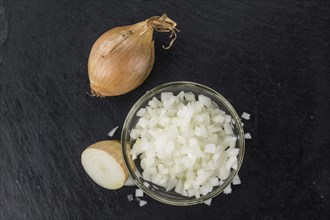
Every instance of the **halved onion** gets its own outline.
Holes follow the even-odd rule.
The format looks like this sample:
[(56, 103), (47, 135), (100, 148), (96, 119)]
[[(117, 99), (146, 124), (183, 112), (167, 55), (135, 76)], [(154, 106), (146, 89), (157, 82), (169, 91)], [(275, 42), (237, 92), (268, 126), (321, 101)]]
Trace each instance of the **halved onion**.
[(81, 162), (84, 169), (94, 182), (103, 187), (112, 190), (121, 188), (124, 184), (129, 176), (125, 166), (121, 151), (121, 145), (119, 141), (111, 141), (107, 140), (98, 142), (90, 146), (84, 150), (81, 156)]

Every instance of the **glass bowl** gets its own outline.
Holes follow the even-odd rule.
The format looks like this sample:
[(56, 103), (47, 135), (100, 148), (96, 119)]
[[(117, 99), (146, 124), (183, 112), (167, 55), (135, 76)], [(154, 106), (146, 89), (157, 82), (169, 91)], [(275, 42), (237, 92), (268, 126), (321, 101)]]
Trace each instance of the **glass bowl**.
[[(245, 148), (244, 133), (243, 129), (241, 125), (241, 121), (235, 110), (229, 102), (224, 97), (214, 90), (206, 86), (197, 83), (184, 81), (178, 81), (163, 84), (158, 86), (144, 94), (134, 105), (129, 112), (124, 123), (121, 136), (123, 157), (127, 168), (132, 178), (138, 187), (142, 189), (146, 194), (160, 202), (172, 205), (181, 206), (186, 206), (199, 204), (220, 194), (232, 181), (234, 177), (238, 172), (243, 160)], [(220, 109), (226, 112), (226, 114), (231, 115), (234, 122), (232, 124), (234, 129), (233, 130), (238, 139), (235, 147), (239, 149), (237, 170), (231, 169), (230, 176), (226, 179), (222, 185), (214, 187), (211, 192), (204, 196), (201, 195), (199, 198), (182, 196), (173, 190), (166, 192), (166, 189), (149, 181), (145, 180), (142, 176), (143, 171), (140, 165), (139, 157), (133, 161), (130, 154), (130, 151), (135, 141), (134, 139), (130, 137), (130, 133), (138, 121), (139, 117), (136, 116), (137, 111), (142, 108), (147, 106), (148, 102), (154, 97), (160, 99), (160, 94), (163, 92), (173, 92), (175, 95), (182, 91), (187, 92), (192, 92), (196, 95), (202, 94), (208, 97), (217, 104)]]

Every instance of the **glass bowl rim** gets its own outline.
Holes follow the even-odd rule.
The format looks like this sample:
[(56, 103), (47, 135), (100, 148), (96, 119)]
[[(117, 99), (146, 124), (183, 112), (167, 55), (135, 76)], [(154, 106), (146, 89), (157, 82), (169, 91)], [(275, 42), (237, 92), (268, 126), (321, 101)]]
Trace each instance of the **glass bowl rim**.
[[(232, 182), (234, 177), (238, 172), (242, 164), (244, 157), (245, 151), (245, 147), (244, 130), (241, 124), (241, 120), (238, 115), (236, 111), (227, 99), (222, 96), (221, 94), (207, 86), (198, 83), (187, 81), (175, 81), (171, 82), (165, 83), (159, 85), (148, 91), (137, 100), (131, 108), (125, 119), (121, 135), (122, 153), (123, 159), (124, 157), (124, 162), (129, 174), (134, 181), (136, 185), (152, 198), (160, 202), (171, 205), (180, 206), (187, 206), (199, 204), (218, 195)], [(131, 155), (127, 155), (125, 151), (127, 144), (126, 137), (129, 137), (129, 128), (128, 126), (138, 110), (142, 107), (141, 105), (144, 101), (149, 100), (159, 93), (161, 90), (170, 88), (176, 86), (190, 86), (205, 90), (209, 93), (213, 93), (222, 104), (226, 107), (229, 112), (225, 112), (231, 115), (235, 122), (235, 126), (237, 126), (239, 131), (237, 135), (239, 136), (239, 146), (240, 152), (238, 157), (238, 161), (237, 170), (234, 170), (230, 175), (225, 181), (225, 182), (216, 189), (205, 195), (198, 198), (193, 199), (181, 200), (177, 200), (164, 197), (151, 190), (138, 180), (138, 177), (136, 177), (135, 172), (129, 165), (129, 161), (128, 157)]]

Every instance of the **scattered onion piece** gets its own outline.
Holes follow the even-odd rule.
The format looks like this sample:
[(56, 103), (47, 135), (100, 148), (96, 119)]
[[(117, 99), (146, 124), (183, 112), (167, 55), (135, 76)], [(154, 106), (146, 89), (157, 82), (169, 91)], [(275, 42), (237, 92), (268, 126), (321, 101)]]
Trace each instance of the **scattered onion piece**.
[(239, 174), (236, 174), (233, 179), (232, 183), (233, 185), (237, 185), (241, 184), (241, 181), (238, 175)]
[(134, 195), (131, 194), (127, 195), (127, 197), (129, 202), (130, 202), (134, 200), (133, 197), (133, 196)]
[(146, 205), (147, 205), (147, 201), (143, 200), (140, 200), (139, 202), (139, 206), (142, 207)]
[(114, 127), (111, 131), (110, 129), (110, 132), (108, 134), (108, 136), (112, 137), (115, 133), (119, 126)]
[(252, 137), (250, 133), (245, 133), (244, 136), (245, 139), (252, 139)]
[(232, 192), (231, 183), (229, 183), (229, 185), (224, 189), (223, 193), (226, 194), (230, 194)]
[(211, 205), (212, 199), (213, 198), (207, 200), (206, 199), (203, 203), (209, 206)]
[(133, 179), (129, 176), (127, 180), (124, 185), (127, 186), (135, 186), (136, 185)]
[(135, 196), (138, 197), (143, 197), (143, 193), (144, 194), (142, 190), (140, 189), (136, 189), (135, 192)]
[(246, 119), (244, 120), (249, 120), (250, 118), (250, 114), (249, 113), (243, 112), (241, 116), (241, 118)]

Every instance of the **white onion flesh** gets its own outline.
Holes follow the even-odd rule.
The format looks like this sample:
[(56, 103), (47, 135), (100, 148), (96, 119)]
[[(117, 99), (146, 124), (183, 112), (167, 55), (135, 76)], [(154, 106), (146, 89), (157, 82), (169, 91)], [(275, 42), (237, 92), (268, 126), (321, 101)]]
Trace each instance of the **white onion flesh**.
[(129, 202), (133, 201), (134, 199), (133, 200), (133, 196), (134, 195), (130, 194), (126, 196), (128, 197), (127, 198)]
[(88, 175), (92, 178), (94, 182), (103, 187), (107, 189), (118, 189), (122, 187), (126, 179), (124, 171), (122, 167), (115, 157), (103, 150), (91, 148), (87, 148), (82, 154), (81, 159), (82, 164), (84, 168)]
[(143, 197), (143, 193), (144, 194), (142, 190), (140, 189), (136, 189), (135, 193), (135, 197)]
[(142, 207), (146, 205), (147, 205), (147, 201), (143, 200), (140, 200), (139, 202), (139, 206)]
[(212, 199), (207, 199), (209, 200), (205, 200), (204, 203), (205, 204), (209, 206), (211, 205)]
[(136, 185), (133, 179), (129, 176), (125, 183), (123, 184), (126, 186), (135, 186)]
[(212, 191), (214, 187), (221, 185), (229, 176), (232, 170), (237, 168), (237, 158), (239, 150), (236, 146), (237, 137), (235, 136), (232, 123), (233, 119), (217, 106), (210, 98), (203, 95), (196, 95), (191, 92), (181, 92), (175, 96), (172, 92), (161, 93), (159, 101), (156, 97), (149, 101), (147, 106), (139, 110), (136, 115), (139, 119), (136, 125), (130, 134), (131, 138), (136, 140), (130, 152), (133, 160), (139, 157), (141, 161), (142, 175), (145, 180), (150, 181), (155, 184), (163, 187), (168, 191), (173, 190), (181, 195), (190, 197), (194, 196), (197, 198)]
[(120, 126), (117, 126), (115, 127), (111, 130), (110, 131), (108, 134), (108, 136), (112, 137), (115, 133), (116, 131), (119, 127)]
[(223, 193), (226, 194), (230, 194), (232, 192), (231, 183), (229, 183), (229, 185), (224, 189)]
[(250, 133), (245, 133), (244, 136), (245, 139), (252, 139), (252, 137)]
[(233, 185), (237, 185), (241, 184), (241, 181), (238, 175), (239, 174), (236, 174), (233, 179), (232, 183)]
[(250, 114), (249, 113), (243, 112), (241, 116), (241, 118), (246, 119), (244, 120), (249, 120), (250, 118)]

